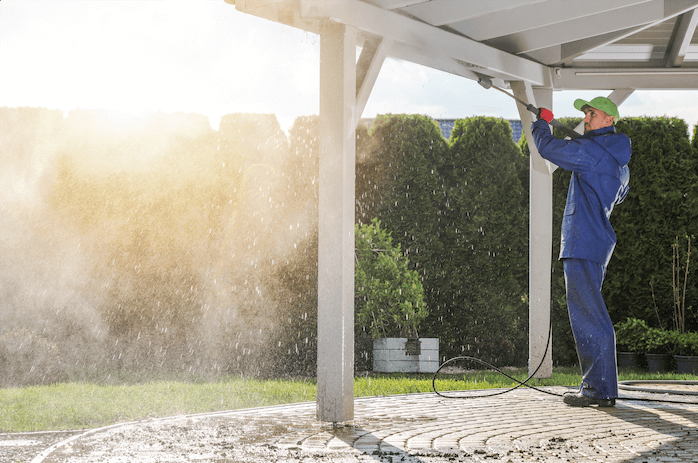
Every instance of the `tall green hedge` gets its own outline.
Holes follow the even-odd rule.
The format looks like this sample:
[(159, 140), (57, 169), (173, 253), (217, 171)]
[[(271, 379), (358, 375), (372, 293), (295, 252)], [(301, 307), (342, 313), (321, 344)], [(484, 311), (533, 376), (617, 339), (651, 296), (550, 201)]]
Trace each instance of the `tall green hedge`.
[[(696, 235), (698, 223), (698, 151), (689, 141), (687, 125), (683, 120), (663, 117), (657, 118), (622, 118), (617, 127), (619, 132), (626, 133), (632, 140), (633, 153), (630, 163), (630, 191), (625, 202), (618, 207), (612, 218), (618, 241), (613, 259), (609, 266), (609, 274), (604, 287), (604, 293), (612, 319), (617, 322), (629, 316), (646, 320), (652, 326), (669, 326), (673, 321), (672, 282), (672, 246), (678, 236), (685, 261), (687, 237)], [(695, 288), (698, 272), (689, 273), (686, 306), (698, 307), (698, 302)], [(698, 329), (698, 319), (689, 317), (687, 329)]]
[(519, 171), (525, 162), (512, 138), (510, 125), (502, 119), (480, 118), (457, 121), (448, 145), (434, 121), (424, 116), (389, 115), (378, 119), (372, 128), (375, 145), (372, 160), (385, 168), (382, 193), (378, 215), (409, 257), (411, 265), (421, 275), (429, 315), (419, 335), (440, 337), (442, 356), (471, 355), (502, 363), (525, 363), (527, 352), (525, 345), (527, 274), (527, 195), (519, 178)]
[(434, 256), (436, 274), (440, 277), (438, 286), (434, 288), (431, 310), (432, 331), (443, 339), (443, 352), (452, 355), (472, 355), (501, 364), (525, 364), (527, 353), (526, 346), (528, 274), (527, 269), (528, 247), (528, 213), (527, 196), (517, 172), (523, 161), (520, 150), (513, 140), (510, 124), (502, 119), (478, 117), (456, 121), (450, 140), (450, 153), (442, 169), (447, 188), (446, 202), (441, 210), (441, 229), (442, 255)]
[[(113, 368), (194, 368), (256, 374), (314, 374), (316, 357), (318, 117), (299, 118), (286, 139), (272, 116), (229, 115), (216, 134), (201, 116), (151, 117), (146, 128), (100, 130), (102, 138), (85, 138), (81, 132), (98, 126), (99, 114), (77, 110), (65, 122), (59, 112), (4, 109), (0, 117), (5, 123), (6, 155), (0, 162), (6, 172), (35, 173), (32, 166), (51, 165), (39, 200), (56, 214), (48, 216), (39, 209), (27, 219), (7, 207), (3, 219), (15, 227), (6, 232), (42, 258), (22, 259), (2, 275), (6, 289), (1, 332), (25, 327), (56, 343), (64, 360)], [(521, 152), (512, 141), (509, 125), (501, 119), (479, 118), (458, 121), (449, 142), (442, 137), (437, 123), (424, 115), (389, 115), (377, 117), (371, 130), (357, 128), (357, 223), (366, 224), (377, 217), (409, 260), (409, 270), (421, 280), (429, 314), (418, 334), (441, 338), (442, 356), (473, 355), (501, 364), (524, 364), (527, 356), (528, 158), (524, 141)], [(634, 316), (656, 326), (672, 324), (672, 247), (678, 236), (682, 256), (698, 222), (698, 128), (690, 141), (684, 121), (668, 118), (632, 118), (619, 121), (618, 130), (628, 134), (634, 143), (629, 196), (611, 217), (619, 239), (603, 290), (614, 323)], [(559, 168), (554, 175), (554, 221), (552, 290), (555, 363), (571, 363), (577, 361), (567, 315), (562, 267), (558, 260), (560, 224), (570, 174)], [(686, 291), (687, 330), (698, 330), (695, 257)], [(90, 274), (92, 278), (64, 280), (43, 276), (42, 269), (61, 265)], [(94, 335), (80, 317), (86, 308), (101, 316), (104, 332)], [(38, 317), (20, 317), (26, 299), (40, 308)], [(77, 260), (64, 262), (54, 243), (63, 242)], [(39, 285), (61, 297), (40, 298)], [(2, 241), (1, 246), (19, 255), (13, 240)], [(82, 336), (87, 347), (78, 352), (75, 340)], [(76, 282), (72, 297), (62, 291)], [(562, 121), (573, 127), (579, 119)], [(29, 286), (20, 285), (23, 275)]]
[(268, 346), (267, 355), (275, 358), (276, 373), (297, 374), (315, 374), (317, 361), (317, 324), (318, 238), (319, 118), (315, 116), (298, 117), (289, 131), (289, 153), (281, 170), (281, 180), (277, 183), (281, 189), (277, 194), (284, 199), (283, 208), (287, 222), (276, 234), (279, 242), (293, 240), (293, 246), (288, 246), (284, 254), (274, 256), (280, 262), (274, 267), (270, 284), (278, 311), (279, 317), (276, 322), (276, 337), (273, 344)]
[(405, 254), (409, 257), (412, 267), (418, 271), (426, 287), (434, 276), (431, 271), (434, 257), (442, 253), (438, 237), (441, 219), (440, 211), (445, 201), (445, 184), (438, 171), (449, 149), (436, 122), (429, 117), (416, 115), (389, 115), (376, 118), (371, 129), (375, 144), (370, 157), (380, 164), (384, 177), (379, 207), (376, 212), (382, 223), (392, 234), (394, 242), (399, 243)]

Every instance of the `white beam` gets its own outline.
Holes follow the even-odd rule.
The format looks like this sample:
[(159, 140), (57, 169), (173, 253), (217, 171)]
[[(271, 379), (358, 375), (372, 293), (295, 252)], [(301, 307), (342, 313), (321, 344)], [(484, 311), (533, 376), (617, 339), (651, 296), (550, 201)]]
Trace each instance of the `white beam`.
[(612, 91), (612, 92), (607, 98), (611, 100), (616, 106), (620, 106), (634, 93), (635, 89), (631, 88), (620, 88)]
[(694, 0), (680, 0), (663, 3), (663, 13), (654, 21), (637, 26), (633, 26), (623, 29), (615, 29), (610, 32), (551, 46), (547, 44), (541, 48), (521, 54), (531, 59), (547, 65), (562, 64), (570, 65), (574, 59), (591, 50), (605, 46), (626, 38), (657, 25), (678, 15), (691, 11), (698, 6), (698, 2)]
[[(535, 117), (523, 105), (516, 103), (519, 112), (530, 153), (529, 212), (529, 361), (529, 375), (540, 365), (535, 378), (550, 378), (552, 374), (552, 336), (549, 344), (547, 344), (550, 325), (551, 277), (552, 261), (552, 228), (553, 224), (552, 203), (552, 164), (540, 156), (534, 143), (530, 128)], [(541, 89), (534, 91), (526, 82), (511, 82), (511, 87), (516, 97), (535, 106), (552, 109), (552, 89)]]
[(353, 398), (354, 348), (354, 237), (355, 177), (355, 133), (354, 118), (356, 91), (356, 29), (327, 20), (321, 26), (320, 56), (319, 175), (318, 301), (318, 331), (317, 416), (320, 421), (340, 422), (353, 420), (354, 410)]
[(655, 23), (647, 25), (634, 27), (605, 34), (599, 36), (568, 43), (561, 45), (560, 49), (561, 57), (560, 61), (567, 63), (571, 63), (575, 58), (579, 57), (592, 50), (609, 45), (638, 33), (655, 25)]
[[(649, 2), (651, 0), (588, 0), (584, 2), (575, 2), (571, 6), (569, 0), (548, 0), (541, 4), (516, 8), (482, 16), (472, 20), (462, 21), (450, 21), (449, 27), (475, 40), (482, 41), (552, 25), (573, 20), (578, 20), (587, 16), (606, 13), (621, 8)], [(547, 32), (542, 35), (548, 36)]]
[(313, 33), (319, 33), (318, 21), (306, 21), (300, 17), (300, 10), (296, 0), (224, 0), (228, 3), (234, 3), (237, 10), (246, 13)]
[[(536, 119), (534, 115), (518, 102), (516, 103), (525, 136), (531, 151), (531, 163), (532, 169), (536, 170), (542, 173), (549, 174), (552, 172), (552, 164), (541, 157), (533, 144), (531, 130), (530, 132), (531, 125)], [(532, 87), (521, 82), (511, 82), (510, 85), (514, 95), (521, 100), (526, 101), (535, 106), (538, 106)], [(552, 110), (552, 100), (541, 106)]]
[(378, 37), (365, 40), (357, 65), (356, 90), (356, 99), (354, 119), (354, 126), (357, 125), (365, 108), (368, 99), (392, 44), (392, 40)]
[(489, 71), (506, 77), (510, 80), (522, 80), (537, 86), (550, 85), (545, 81), (547, 69), (539, 64), (438, 28), (374, 6), (364, 2), (347, 0), (301, 0), (301, 16), (306, 19), (317, 18), (329, 18), (375, 35), (386, 37), (443, 57), (448, 60), (457, 59), (479, 68), (483, 74), (490, 75)]
[[(476, 72), (481, 71), (485, 73), (483, 69), (465, 62), (442, 55), (440, 55), (436, 52), (430, 52), (426, 49), (414, 47), (401, 42), (394, 41), (389, 52), (390, 57), (410, 62), (474, 80), (480, 79)], [(487, 69), (486, 73), (493, 81), (498, 80), (502, 86), (504, 81), (507, 76), (503, 74), (495, 72)]]
[(648, 2), (624, 8), (588, 16), (582, 20), (576, 19), (548, 25), (547, 26), (493, 39), (487, 42), (496, 47), (512, 53), (526, 53), (556, 45), (585, 39), (607, 33), (664, 20), (664, 0), (653, 0)]
[(698, 12), (696, 9), (681, 15), (678, 22), (678, 27), (670, 50), (667, 57), (666, 67), (680, 66), (683, 62), (685, 56), (694, 34), (698, 25)]
[(698, 89), (698, 69), (692, 68), (673, 69), (661, 68), (619, 68), (615, 69), (601, 68), (556, 68), (552, 82), (555, 90), (580, 89), (594, 89), (605, 90), (615, 88), (653, 89), (692, 90)]
[(619, 40), (626, 38), (649, 27), (650, 26), (637, 26), (589, 38), (553, 46), (533, 51), (524, 55), (543, 64), (551, 65), (561, 63), (571, 64), (574, 59), (593, 49), (611, 44)]
[(665, 6), (665, 12), (664, 14), (665, 18), (671, 18), (691, 11), (698, 7), (698, 1), (694, 0), (664, 0)]
[(412, 5), (422, 3), (429, 2), (432, 0), (366, 0), (367, 2), (375, 5), (382, 8), (390, 10), (404, 7)]
[[(494, 0), (470, 2), (459, 0), (433, 0), (404, 8), (399, 11), (406, 13), (434, 26), (449, 25), (459, 21), (464, 21), (473, 18), (481, 18), (486, 15), (498, 12), (509, 12), (516, 8), (525, 7), (529, 7), (534, 4), (543, 2), (546, 0)], [(468, 36), (472, 38), (476, 37)]]

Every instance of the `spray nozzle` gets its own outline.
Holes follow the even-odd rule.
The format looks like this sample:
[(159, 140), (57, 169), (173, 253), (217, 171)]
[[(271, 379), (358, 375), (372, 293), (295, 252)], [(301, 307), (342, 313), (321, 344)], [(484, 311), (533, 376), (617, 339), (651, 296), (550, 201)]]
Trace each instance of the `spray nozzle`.
[(492, 81), (488, 78), (484, 76), (479, 76), (478, 83), (480, 85), (484, 88), (489, 90), (492, 86)]

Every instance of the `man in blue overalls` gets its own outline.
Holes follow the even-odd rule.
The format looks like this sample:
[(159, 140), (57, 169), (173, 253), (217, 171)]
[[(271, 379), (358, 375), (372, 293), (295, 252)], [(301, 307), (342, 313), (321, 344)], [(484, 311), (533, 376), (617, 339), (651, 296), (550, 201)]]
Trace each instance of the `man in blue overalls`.
[(584, 112), (584, 135), (572, 140), (554, 139), (548, 125), (554, 116), (549, 110), (542, 108), (538, 119), (532, 126), (534, 142), (541, 156), (562, 168), (572, 172), (563, 219), (560, 258), (563, 262), (566, 286), (568, 310), (582, 372), (582, 381), (579, 391), (565, 393), (563, 399), (566, 404), (579, 407), (593, 405), (613, 407), (618, 394), (615, 337), (614, 329), (601, 293), (605, 273), (616, 243), (616, 236), (609, 220), (614, 206), (622, 202), (628, 193), (629, 173), (628, 165), (631, 155), (631, 142), (627, 135), (616, 133), (614, 125), (619, 117), (617, 106), (607, 98), (597, 97), (588, 102), (580, 99), (574, 101), (575, 108)]

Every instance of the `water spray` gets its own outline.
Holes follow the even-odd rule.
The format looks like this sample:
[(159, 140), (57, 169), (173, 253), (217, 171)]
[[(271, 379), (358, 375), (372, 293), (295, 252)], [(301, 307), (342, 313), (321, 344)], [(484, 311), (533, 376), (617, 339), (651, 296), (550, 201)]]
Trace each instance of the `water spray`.
[[(526, 102), (506, 91), (498, 87), (493, 85), (491, 79), (484, 76), (479, 76), (478, 84), (487, 89), (493, 88), (514, 99), (532, 113), (539, 117), (541, 109), (536, 107), (531, 104)], [(553, 118), (550, 123), (553, 127), (559, 128), (564, 134), (572, 139), (578, 138), (580, 134)]]

